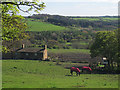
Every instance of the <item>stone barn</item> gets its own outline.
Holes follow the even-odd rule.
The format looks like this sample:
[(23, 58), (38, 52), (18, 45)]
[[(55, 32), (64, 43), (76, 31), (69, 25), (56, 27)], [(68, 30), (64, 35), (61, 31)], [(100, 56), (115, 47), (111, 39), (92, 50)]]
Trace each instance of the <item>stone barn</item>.
[(22, 48), (16, 49), (16, 50), (6, 54), (3, 53), (2, 58), (5, 59), (22, 59), (35, 60), (44, 60), (48, 59), (47, 49), (47, 45), (45, 45), (45, 47), (43, 49), (39, 48), (25, 48), (25, 47), (23, 43)]

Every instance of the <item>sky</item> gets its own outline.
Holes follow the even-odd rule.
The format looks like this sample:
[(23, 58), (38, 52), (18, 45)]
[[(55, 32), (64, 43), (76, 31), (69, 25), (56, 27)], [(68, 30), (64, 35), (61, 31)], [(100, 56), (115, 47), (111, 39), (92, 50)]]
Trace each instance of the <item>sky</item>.
[[(41, 0), (39, 1), (45, 2), (46, 7), (45, 8), (44, 10), (39, 13), (44, 14), (59, 15), (66, 16), (107, 16), (105, 15), (113, 16), (118, 15), (118, 4), (119, 0)], [(32, 11), (30, 12), (31, 14), (20, 12), (20, 15), (25, 16), (29, 16), (33, 14), (37, 14), (36, 13)], [(20, 7), (25, 10), (27, 8), (25, 7)]]

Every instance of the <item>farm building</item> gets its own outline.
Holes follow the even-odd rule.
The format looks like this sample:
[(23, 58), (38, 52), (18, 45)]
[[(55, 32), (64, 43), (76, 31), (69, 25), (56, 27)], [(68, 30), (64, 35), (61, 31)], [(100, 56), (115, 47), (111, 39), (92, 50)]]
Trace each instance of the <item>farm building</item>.
[(2, 58), (5, 59), (31, 59), (34, 60), (32, 59), (37, 60), (46, 60), (48, 58), (47, 51), (47, 45), (44, 45), (46, 46), (42, 49), (36, 48), (25, 48), (24, 44), (23, 43), (22, 48), (19, 48), (14, 50), (9, 53), (5, 53), (7, 54), (3, 53), (2, 56)]

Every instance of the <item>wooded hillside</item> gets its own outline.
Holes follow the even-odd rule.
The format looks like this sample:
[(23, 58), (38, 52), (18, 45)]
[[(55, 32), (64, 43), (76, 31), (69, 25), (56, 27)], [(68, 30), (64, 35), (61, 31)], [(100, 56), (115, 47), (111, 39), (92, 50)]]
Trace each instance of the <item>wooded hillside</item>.
[(75, 16), (77, 17), (68, 16), (70, 17), (66, 16), (52, 15), (46, 14), (34, 14), (34, 15), (26, 17), (26, 18), (28, 25), (27, 33), (28, 33), (30, 37), (30, 41), (32, 42), (32, 47), (42, 47), (42, 45), (47, 44), (49, 49), (88, 49), (92, 41), (95, 37), (96, 32), (99, 31), (113, 30), (117, 28), (118, 21), (117, 20), (117, 16), (112, 16), (94, 17), (83, 17)]

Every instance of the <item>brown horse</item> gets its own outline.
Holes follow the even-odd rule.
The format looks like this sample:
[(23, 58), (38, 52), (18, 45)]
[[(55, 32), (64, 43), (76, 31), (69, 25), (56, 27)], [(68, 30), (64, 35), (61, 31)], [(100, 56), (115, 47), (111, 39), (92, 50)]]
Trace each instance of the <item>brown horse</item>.
[(71, 75), (73, 75), (73, 71), (76, 72), (77, 77), (79, 73), (79, 77), (80, 76), (80, 72), (79, 68), (74, 67), (73, 66), (70, 70)]

